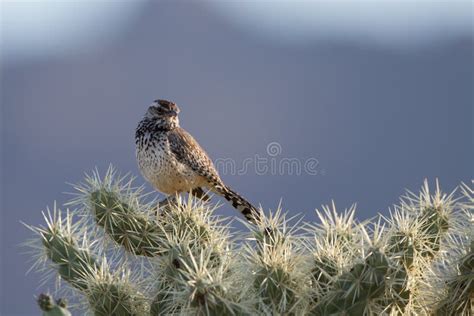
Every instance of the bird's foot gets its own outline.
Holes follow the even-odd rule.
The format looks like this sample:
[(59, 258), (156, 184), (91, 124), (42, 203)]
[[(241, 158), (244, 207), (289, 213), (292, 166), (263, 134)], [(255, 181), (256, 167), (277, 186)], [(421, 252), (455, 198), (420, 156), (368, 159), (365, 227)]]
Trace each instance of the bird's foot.
[(159, 201), (157, 206), (156, 206), (154, 215), (157, 216), (162, 216), (168, 212), (171, 211), (171, 207), (173, 207), (177, 205), (177, 200), (175, 195), (171, 195), (160, 201)]

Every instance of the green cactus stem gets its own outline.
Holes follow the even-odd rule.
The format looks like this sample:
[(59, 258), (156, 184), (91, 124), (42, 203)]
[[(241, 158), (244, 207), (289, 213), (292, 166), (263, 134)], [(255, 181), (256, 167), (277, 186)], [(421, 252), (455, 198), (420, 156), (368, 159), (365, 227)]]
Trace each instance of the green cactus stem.
[(117, 193), (103, 189), (92, 192), (90, 196), (92, 207), (92, 213), (97, 224), (104, 229), (109, 237), (126, 250), (136, 255), (151, 257), (156, 256), (161, 248), (160, 242), (161, 232), (157, 225), (143, 214), (133, 208), (127, 203), (120, 199)]
[(73, 237), (63, 232), (60, 228), (60, 226), (52, 225), (48, 229), (41, 231), (42, 241), (44, 247), (48, 258), (54, 263), (61, 278), (71, 284), (72, 286), (81, 290), (85, 289), (87, 285), (84, 278), (89, 274), (93, 273), (98, 267), (96, 261), (87, 249), (79, 249)]

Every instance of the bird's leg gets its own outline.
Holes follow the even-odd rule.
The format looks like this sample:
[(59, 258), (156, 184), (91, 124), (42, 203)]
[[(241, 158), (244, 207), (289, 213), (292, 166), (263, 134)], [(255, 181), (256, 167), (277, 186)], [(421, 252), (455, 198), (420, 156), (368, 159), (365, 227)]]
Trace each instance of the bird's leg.
[(174, 195), (168, 195), (167, 197), (158, 203), (159, 205), (159, 207), (165, 207), (172, 204), (176, 204), (176, 196)]
[(194, 188), (191, 192), (191, 194), (199, 199), (200, 199), (205, 202), (209, 201), (210, 200), (210, 196), (204, 192), (204, 190), (200, 187), (196, 187), (198, 188)]
[(177, 205), (176, 195), (168, 195), (166, 198), (161, 201), (159, 201), (155, 211), (155, 216), (158, 216), (158, 212), (162, 211), (161, 212), (161, 214), (164, 212), (169, 211), (170, 207)]

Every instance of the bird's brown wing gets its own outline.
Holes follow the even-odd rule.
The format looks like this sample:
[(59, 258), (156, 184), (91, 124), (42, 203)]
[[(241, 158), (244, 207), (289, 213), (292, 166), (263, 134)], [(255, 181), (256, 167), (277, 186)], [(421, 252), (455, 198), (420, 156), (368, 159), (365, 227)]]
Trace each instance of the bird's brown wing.
[(168, 137), (171, 151), (178, 161), (189, 166), (198, 174), (210, 180), (210, 182), (221, 183), (220, 177), (211, 160), (205, 151), (191, 135), (182, 128), (176, 128), (169, 132)]
[(189, 166), (198, 174), (204, 177), (212, 184), (211, 189), (214, 192), (222, 196), (227, 200), (250, 221), (257, 222), (261, 219), (260, 211), (238, 194), (225, 185), (221, 180), (212, 162), (205, 151), (200, 146), (197, 142), (191, 135), (181, 128), (177, 128), (169, 132), (168, 137), (171, 151), (175, 156), (178, 161)]

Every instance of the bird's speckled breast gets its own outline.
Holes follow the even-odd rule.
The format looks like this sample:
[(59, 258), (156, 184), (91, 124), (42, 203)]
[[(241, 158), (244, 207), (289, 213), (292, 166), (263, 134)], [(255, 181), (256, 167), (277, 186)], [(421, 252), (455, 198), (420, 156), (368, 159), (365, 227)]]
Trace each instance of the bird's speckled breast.
[(139, 167), (142, 174), (156, 189), (166, 194), (173, 194), (181, 192), (186, 192), (204, 184), (203, 178), (195, 173), (191, 168), (177, 161), (174, 155), (170, 149), (169, 142), (166, 133), (159, 135), (153, 135), (149, 133), (145, 133), (142, 137), (141, 141), (137, 142), (136, 154)]

